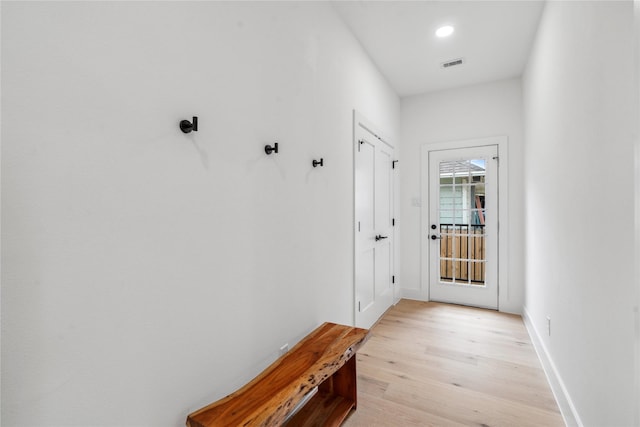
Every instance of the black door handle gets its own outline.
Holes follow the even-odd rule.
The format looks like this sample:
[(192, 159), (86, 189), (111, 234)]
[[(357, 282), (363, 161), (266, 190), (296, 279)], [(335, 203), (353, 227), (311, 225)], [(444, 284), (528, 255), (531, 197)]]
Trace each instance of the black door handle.
[(376, 242), (377, 241), (388, 238), (388, 236), (376, 235), (375, 238)]

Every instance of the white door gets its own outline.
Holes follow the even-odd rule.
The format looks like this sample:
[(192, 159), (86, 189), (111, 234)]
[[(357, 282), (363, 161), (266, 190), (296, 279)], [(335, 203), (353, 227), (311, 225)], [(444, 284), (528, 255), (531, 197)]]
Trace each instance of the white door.
[(355, 128), (355, 264), (355, 326), (367, 328), (371, 327), (392, 304), (394, 299), (393, 278), (393, 246), (394, 242), (393, 221), (393, 148), (356, 121)]
[(489, 146), (433, 151), (429, 151), (429, 222), (427, 231), (429, 235), (429, 257), (430, 269), (429, 288), (431, 300), (495, 309), (498, 307), (498, 146)]

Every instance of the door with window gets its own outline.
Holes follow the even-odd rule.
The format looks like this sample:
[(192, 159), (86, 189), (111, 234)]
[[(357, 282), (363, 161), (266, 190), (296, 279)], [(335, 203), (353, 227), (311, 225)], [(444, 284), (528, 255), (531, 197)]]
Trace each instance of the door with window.
[(429, 236), (429, 262), (430, 266), (429, 291), (431, 300), (495, 309), (498, 307), (498, 148), (495, 144), (487, 146), (433, 151), (429, 151), (429, 222), (427, 231)]
[(358, 121), (356, 116), (355, 129), (355, 219), (355, 326), (367, 328), (371, 327), (392, 304), (394, 299), (393, 276), (394, 235), (393, 230), (393, 147)]

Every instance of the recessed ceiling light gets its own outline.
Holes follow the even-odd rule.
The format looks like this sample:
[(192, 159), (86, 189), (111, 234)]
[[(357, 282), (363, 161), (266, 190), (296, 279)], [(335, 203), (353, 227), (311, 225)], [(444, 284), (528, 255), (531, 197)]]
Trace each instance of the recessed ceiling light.
[(448, 26), (443, 26), (437, 29), (435, 33), (436, 37), (442, 38), (450, 36), (454, 31), (454, 27), (450, 26), (446, 25)]

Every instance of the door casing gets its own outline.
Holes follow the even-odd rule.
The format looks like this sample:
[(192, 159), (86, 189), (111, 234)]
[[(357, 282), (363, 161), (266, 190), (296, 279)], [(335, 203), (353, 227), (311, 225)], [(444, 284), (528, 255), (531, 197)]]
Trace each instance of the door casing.
[(508, 253), (509, 255), (508, 234), (509, 227), (508, 220), (508, 136), (491, 136), (471, 139), (423, 144), (421, 148), (421, 223), (420, 227), (421, 239), (421, 278), (420, 289), (416, 291), (404, 291), (402, 296), (425, 301), (430, 301), (429, 288), (430, 273), (429, 262), (429, 251), (430, 247), (429, 232), (429, 152), (453, 149), (480, 147), (490, 145), (497, 145), (499, 161), (498, 196), (498, 310), (502, 311), (501, 307), (508, 307), (510, 299), (508, 278), (509, 272)]

